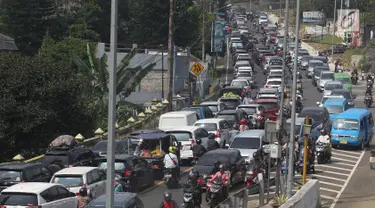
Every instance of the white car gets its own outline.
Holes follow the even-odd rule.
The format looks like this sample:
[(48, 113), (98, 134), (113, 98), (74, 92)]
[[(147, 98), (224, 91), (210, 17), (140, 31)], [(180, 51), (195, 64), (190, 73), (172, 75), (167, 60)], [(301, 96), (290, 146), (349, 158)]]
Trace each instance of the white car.
[(192, 148), (195, 144), (195, 140), (199, 138), (200, 139), (202, 140), (202, 145), (206, 146), (208, 138), (208, 131), (203, 128), (195, 126), (188, 126), (184, 127), (181, 127), (172, 129), (165, 131), (168, 134), (170, 134), (174, 136), (178, 142), (180, 142), (182, 146), (182, 148), (180, 151), (180, 158), (182, 162), (188, 161), (189, 162), (193, 159), (193, 155)]
[(283, 70), (281, 69), (271, 69), (269, 72), (267, 79), (268, 79), (268, 77), (276, 75), (277, 76), (282, 76), (283, 74)]
[(1, 207), (12, 208), (74, 208), (78, 206), (78, 201), (75, 193), (70, 192), (68, 189), (61, 185), (57, 184), (46, 183), (40, 182), (24, 182), (12, 186), (3, 190), (0, 195)]
[(211, 118), (209, 119), (203, 119), (198, 121), (193, 125), (199, 127), (206, 129), (209, 133), (213, 133), (216, 137), (215, 140), (219, 143), (221, 147), (224, 147), (226, 143), (230, 143), (232, 127), (229, 122), (224, 119), (220, 118)]
[(246, 87), (250, 87), (251, 85), (249, 81), (245, 78), (236, 78), (238, 79), (234, 79), (231, 83), (231, 86), (237, 86), (245, 88)]
[(236, 60), (242, 60), (246, 59), (250, 60), (251, 58), (250, 54), (246, 53), (238, 53), (237, 58), (236, 56)]
[(260, 16), (258, 22), (259, 25), (264, 22), (267, 22), (268, 21), (268, 17), (266, 16)]
[(281, 89), (282, 79), (278, 78), (280, 79), (268, 79), (264, 87), (267, 88), (277, 88), (279, 91), (280, 92), (284, 91)]
[(55, 173), (51, 179), (50, 183), (60, 184), (68, 188), (68, 190), (74, 193), (79, 193), (79, 189), (83, 186), (86, 186), (88, 192), (92, 197), (96, 197), (105, 194), (106, 178), (106, 173), (101, 169), (97, 167), (85, 167), (73, 167), (65, 168)]
[(236, 61), (234, 67), (234, 72), (237, 72), (239, 67), (251, 67), (250, 62), (247, 60), (238, 60), (240, 61)]
[(319, 91), (324, 91), (324, 87), (327, 82), (335, 80), (334, 79), (334, 72), (326, 71), (322, 71), (320, 75), (320, 79), (317, 82), (317, 86)]
[(279, 92), (279, 90), (274, 88), (260, 88), (258, 93), (257, 96), (258, 99), (278, 99), (280, 95)]
[(329, 81), (325, 83), (324, 88), (323, 94), (324, 96), (328, 96), (331, 95), (332, 90), (337, 89), (343, 89), (343, 84), (339, 81)]

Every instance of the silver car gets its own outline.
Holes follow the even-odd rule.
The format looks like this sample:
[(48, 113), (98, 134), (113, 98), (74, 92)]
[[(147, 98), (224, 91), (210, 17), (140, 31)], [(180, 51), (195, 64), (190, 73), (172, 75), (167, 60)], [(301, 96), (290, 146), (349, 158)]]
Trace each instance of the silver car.
[(343, 85), (342, 82), (338, 81), (328, 81), (324, 86), (324, 91), (323, 95), (326, 96), (327, 96), (331, 95), (332, 91), (332, 90), (337, 89), (343, 89)]
[(229, 144), (229, 149), (237, 149), (242, 153), (240, 154), (244, 157), (245, 161), (250, 162), (253, 157), (253, 153), (263, 146), (264, 143), (268, 143), (270, 141), (266, 141), (265, 135), (265, 131), (263, 130), (245, 130), (234, 137), (233, 141)]

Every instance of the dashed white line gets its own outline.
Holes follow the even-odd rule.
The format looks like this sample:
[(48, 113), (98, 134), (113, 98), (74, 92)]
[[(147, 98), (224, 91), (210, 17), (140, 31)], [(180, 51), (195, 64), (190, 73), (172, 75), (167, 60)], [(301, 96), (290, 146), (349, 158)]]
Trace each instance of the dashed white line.
[(348, 154), (357, 155), (359, 156), (357, 157), (361, 156), (361, 152), (354, 152), (342, 150), (336, 149), (334, 149), (333, 151), (333, 155), (335, 152), (340, 152)]
[(357, 160), (359, 156), (354, 156), (346, 154), (338, 153), (332, 153), (333, 156), (338, 156), (336, 155), (340, 156), (352, 158)]
[(344, 191), (350, 180), (354, 174), (365, 153), (365, 151), (362, 151), (362, 153), (359, 158), (351, 172), (345, 183), (331, 205), (330, 208), (334, 208), (337, 202), (341, 195)]
[(332, 189), (331, 189), (320, 187), (320, 191), (321, 190), (329, 192), (339, 193), (340, 192)]
[(322, 165), (318, 164), (318, 165), (315, 166), (317, 167), (321, 167), (334, 169), (341, 170), (349, 172), (351, 172), (351, 169), (346, 168), (334, 167), (336, 166)]
[(350, 174), (339, 173), (337, 172), (330, 171), (319, 169), (315, 169), (318, 171), (322, 171), (320, 172), (327, 173), (337, 175), (345, 176), (349, 176)]
[(331, 157), (331, 159), (340, 160), (338, 161), (343, 161), (355, 164), (356, 162), (352, 160), (349, 160), (336, 157)]
[(345, 163), (338, 162), (334, 163), (334, 164), (346, 166), (353, 167), (355, 166), (355, 164), (351, 164)]
[(342, 179), (331, 177), (321, 175), (313, 174), (311, 176), (318, 178), (323, 178), (331, 180), (342, 181), (340, 182), (345, 182), (347, 181)]
[(319, 179), (319, 183), (331, 186), (333, 186), (337, 187), (342, 188), (342, 185), (340, 185), (336, 184), (323, 181), (320, 181)]
[(320, 195), (321, 197), (326, 199), (335, 200), (335, 197), (328, 196), (324, 195)]

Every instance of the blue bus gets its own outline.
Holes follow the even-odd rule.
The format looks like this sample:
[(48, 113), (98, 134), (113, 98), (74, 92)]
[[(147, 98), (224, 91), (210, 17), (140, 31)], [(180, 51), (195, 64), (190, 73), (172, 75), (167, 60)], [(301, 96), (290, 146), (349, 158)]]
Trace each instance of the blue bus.
[(330, 115), (330, 119), (332, 122), (334, 118), (341, 113), (349, 109), (350, 107), (347, 99), (345, 98), (328, 98), (323, 104), (323, 105), (328, 111)]
[(361, 108), (351, 108), (340, 114), (336, 116), (331, 129), (331, 139), (333, 147), (342, 146), (348, 146), (359, 147), (362, 151), (366, 145), (367, 147), (372, 140), (374, 123), (372, 114), (370, 110)]

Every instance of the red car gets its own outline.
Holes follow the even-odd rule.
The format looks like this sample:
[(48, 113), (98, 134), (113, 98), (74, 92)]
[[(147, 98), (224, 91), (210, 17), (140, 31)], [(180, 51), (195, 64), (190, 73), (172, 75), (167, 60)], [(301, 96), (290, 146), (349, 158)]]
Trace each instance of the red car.
[(277, 113), (279, 113), (279, 103), (278, 105), (279, 100), (277, 99), (258, 99), (257, 98), (256, 103), (259, 104), (264, 107), (266, 115), (266, 119), (267, 118), (271, 120), (276, 121), (277, 117)]

